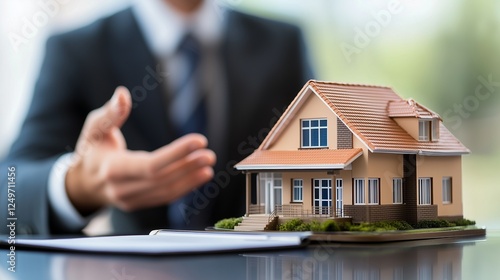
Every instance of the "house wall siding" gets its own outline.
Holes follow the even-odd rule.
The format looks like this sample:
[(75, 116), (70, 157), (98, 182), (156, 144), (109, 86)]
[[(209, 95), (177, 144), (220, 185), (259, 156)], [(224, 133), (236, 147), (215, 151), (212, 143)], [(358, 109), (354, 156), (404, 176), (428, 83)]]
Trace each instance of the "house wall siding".
[[(393, 204), (392, 195), (393, 193), (392, 178), (403, 178), (403, 155), (374, 153), (369, 151), (359, 139), (355, 138), (353, 141), (355, 148), (363, 148), (363, 155), (357, 159), (352, 164), (352, 178), (365, 178), (365, 194), (368, 194), (368, 178), (376, 178), (380, 179), (380, 204), (385, 205)], [(352, 181), (351, 183), (351, 197), (352, 195)]]
[[(440, 216), (459, 216), (463, 214), (462, 193), (462, 163), (461, 156), (417, 156), (417, 178), (421, 178), (428, 177), (432, 178), (432, 203), (438, 206), (437, 215)], [(451, 177), (452, 183), (452, 204), (443, 204), (442, 187), (442, 177)]]
[[(283, 179), (283, 204), (293, 204), (302, 205), (303, 209), (307, 211), (312, 209), (313, 201), (313, 184), (312, 186), (313, 179), (332, 179), (332, 205), (334, 205), (335, 197), (335, 185), (334, 175), (329, 174), (325, 171), (320, 171), (318, 172), (286, 172), (282, 173)], [(292, 180), (295, 179), (303, 179), (303, 202), (293, 202), (293, 189)]]
[(328, 122), (328, 142), (327, 144), (329, 149), (337, 149), (337, 118), (330, 108), (319, 98), (312, 92), (306, 99), (301, 107), (294, 116), (287, 120), (287, 124), (279, 138), (275, 142), (268, 150), (296, 150), (301, 148), (301, 119), (311, 119), (326, 118)]
[[(350, 170), (340, 170), (334, 174), (330, 173), (329, 175), (327, 171), (309, 172), (282, 172), (283, 184), (283, 204), (301, 205), (304, 210), (311, 210), (312, 208), (314, 198), (313, 181), (315, 179), (328, 179), (332, 180), (332, 207), (335, 207), (336, 197), (336, 179), (342, 179), (343, 183), (343, 205), (352, 204), (352, 178)], [(303, 179), (303, 202), (293, 202), (293, 187), (292, 183), (293, 179)]]
[(411, 136), (416, 140), (419, 140), (419, 119), (415, 117), (398, 117), (392, 119)]

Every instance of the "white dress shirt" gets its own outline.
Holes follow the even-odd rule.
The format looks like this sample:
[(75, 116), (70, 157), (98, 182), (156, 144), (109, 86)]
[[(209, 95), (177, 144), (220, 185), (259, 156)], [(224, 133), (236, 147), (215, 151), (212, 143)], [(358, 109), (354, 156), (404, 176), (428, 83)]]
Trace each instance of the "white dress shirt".
[[(172, 93), (172, 86), (179, 77), (180, 69), (185, 67), (177, 56), (176, 51), (180, 41), (187, 32), (191, 32), (198, 40), (202, 46), (203, 52), (202, 70), (204, 87), (208, 89), (209, 96), (207, 105), (209, 118), (208, 131), (208, 138), (212, 148), (221, 154), (225, 145), (224, 141), (225, 127), (219, 124), (225, 123), (227, 110), (225, 85), (219, 58), (219, 43), (222, 37), (225, 19), (223, 10), (215, 1), (205, 0), (200, 8), (195, 12), (188, 16), (180, 14), (173, 9), (162, 0), (136, 0), (132, 8), (140, 29), (151, 52), (168, 72), (167, 81), (168, 87), (164, 90)], [(48, 185), (48, 194), (49, 202), (61, 227), (70, 230), (78, 230), (86, 226), (90, 219), (82, 217), (69, 200), (65, 187), (65, 180), (66, 174), (71, 164), (71, 153), (62, 156), (56, 161), (49, 176)]]

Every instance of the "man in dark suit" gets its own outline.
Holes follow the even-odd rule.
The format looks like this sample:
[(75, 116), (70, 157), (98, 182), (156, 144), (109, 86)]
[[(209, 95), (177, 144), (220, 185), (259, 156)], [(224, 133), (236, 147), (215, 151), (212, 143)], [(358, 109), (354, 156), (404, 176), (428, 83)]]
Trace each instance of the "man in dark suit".
[[(299, 30), (292, 26), (232, 11), (223, 14), (215, 26), (211, 26), (215, 9), (208, 0), (144, 0), (144, 5), (135, 10), (130, 8), (78, 30), (50, 38), (47, 43), (45, 59), (35, 89), (31, 106), (19, 136), (2, 166), (3, 171), (9, 166), (16, 166), (16, 212), (18, 233), (43, 234), (77, 233), (86, 225), (87, 218), (102, 208), (110, 207), (114, 234), (146, 233), (155, 228), (177, 227), (171, 217), (180, 215), (188, 228), (199, 228), (212, 224), (220, 218), (244, 215), (244, 178), (232, 170), (232, 165), (253, 151), (311, 74)], [(162, 55), (162, 49), (173, 49), (180, 39), (174, 36), (177, 24), (198, 35), (210, 59), (206, 60), (204, 84), (208, 89), (208, 131), (204, 135), (179, 133), (168, 113), (172, 104), (171, 96), (177, 67), (175, 54)], [(194, 190), (186, 203), (173, 203)], [(6, 193), (6, 178), (2, 171), (1, 192)], [(0, 218), (6, 220), (6, 207), (1, 207)], [(160, 26), (159, 22), (168, 19)]]

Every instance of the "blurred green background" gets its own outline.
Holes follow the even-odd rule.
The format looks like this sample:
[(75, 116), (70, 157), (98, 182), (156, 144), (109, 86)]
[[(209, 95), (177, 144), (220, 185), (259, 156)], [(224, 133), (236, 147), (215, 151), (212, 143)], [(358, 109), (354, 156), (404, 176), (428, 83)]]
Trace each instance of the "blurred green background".
[(327, 0), (303, 1), (298, 0), (284, 1), (268, 1), (260, 0), (244, 1), (227, 1), (234, 4), (240, 2), (240, 8), (262, 15), (292, 22), (301, 26), (306, 36), (318, 79), (344, 82), (390, 86), (405, 99), (411, 97), (440, 114), (448, 128), (473, 152), (463, 158), (464, 202), (464, 215), (491, 229), (500, 229), (500, 187), (496, 176), (500, 166), (500, 54), (500, 2), (483, 0), (471, 2), (467, 1), (336, 1)]
[[(500, 229), (500, 189), (496, 173), (500, 163), (500, 59), (500, 1), (488, 0), (467, 1), (463, 0), (400, 0), (368, 0), (364, 1), (310, 0), (215, 0), (214, 8), (224, 5), (262, 16), (291, 22), (300, 26), (304, 32), (318, 79), (344, 82), (392, 86), (403, 98), (411, 97), (440, 114), (448, 128), (473, 152), (464, 157), (463, 165), (464, 197), (464, 213), (467, 218), (476, 220), (479, 225)], [(111, 13), (136, 0), (85, 0), (61, 1), (60, 12), (50, 18), (47, 24), (39, 28), (34, 36), (17, 49), (13, 49), (8, 34), (21, 32), (24, 18), (31, 18), (40, 8), (39, 0), (0, 0), (0, 104), (8, 104), (0, 113), (0, 157), (4, 154), (17, 133), (22, 118), (26, 110), (43, 51), (44, 41), (49, 34), (61, 29), (69, 29), (88, 23), (103, 15)]]

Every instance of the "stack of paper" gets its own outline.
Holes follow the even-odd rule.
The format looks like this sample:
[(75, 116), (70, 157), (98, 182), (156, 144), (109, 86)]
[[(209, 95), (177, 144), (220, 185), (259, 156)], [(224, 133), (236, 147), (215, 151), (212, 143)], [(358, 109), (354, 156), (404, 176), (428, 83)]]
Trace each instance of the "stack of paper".
[[(148, 235), (111, 236), (103, 237), (91, 237), (60, 239), (47, 239), (43, 240), (35, 239), (18, 239), (15, 246), (20, 249), (27, 248), (49, 250), (106, 253), (154, 254), (183, 254), (206, 252), (223, 252), (234, 251), (267, 250), (299, 247), (303, 245), (311, 233), (263, 233), (206, 232), (157, 230)], [(1, 240), (0, 245), (7, 246), (7, 241)]]

